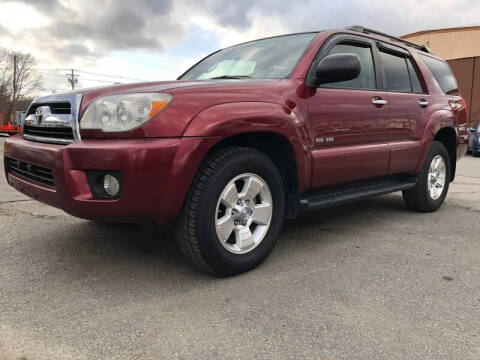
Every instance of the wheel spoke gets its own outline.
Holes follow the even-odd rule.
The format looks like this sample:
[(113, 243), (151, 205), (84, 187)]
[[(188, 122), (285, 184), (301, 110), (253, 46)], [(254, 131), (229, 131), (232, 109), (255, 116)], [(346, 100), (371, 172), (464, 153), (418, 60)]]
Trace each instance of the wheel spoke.
[(253, 213), (253, 222), (260, 225), (266, 225), (269, 223), (271, 216), (271, 211), (272, 209), (270, 204), (266, 203), (256, 204)]
[(253, 199), (259, 194), (263, 187), (263, 183), (259, 180), (256, 178), (252, 176), (251, 176), (246, 180), (241, 193), (240, 194), (241, 197), (244, 197), (249, 199)]
[(253, 244), (254, 241), (252, 232), (250, 231), (249, 227), (243, 227), (243, 228), (236, 230), (235, 231), (235, 235), (236, 243), (235, 243), (239, 250), (241, 250), (248, 247)]
[(228, 214), (217, 220), (216, 229), (217, 227), (217, 233), (221, 241), (226, 242), (229, 238), (234, 228), (234, 222), (232, 216)]
[(227, 186), (223, 192), (221, 196), (221, 202), (224, 206), (229, 207), (234, 207), (239, 197), (239, 195), (236, 186), (234, 182), (233, 182)]
[(440, 174), (444, 173), (445, 171), (445, 167), (446, 169), (445, 163), (442, 161), (441, 160), (437, 170), (441, 173)]

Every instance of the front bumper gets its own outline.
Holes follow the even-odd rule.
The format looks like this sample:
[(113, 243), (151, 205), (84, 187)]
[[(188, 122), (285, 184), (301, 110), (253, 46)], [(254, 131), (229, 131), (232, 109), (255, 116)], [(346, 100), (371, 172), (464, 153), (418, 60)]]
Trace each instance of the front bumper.
[[(6, 140), (5, 168), (8, 184), (32, 198), (61, 209), (72, 215), (82, 218), (103, 221), (138, 222), (164, 222), (173, 221), (180, 210), (196, 170), (207, 151), (217, 140), (213, 138), (130, 139), (126, 140), (111, 140), (89, 139), (73, 143), (66, 146), (40, 143), (26, 140), (21, 135)], [(87, 170), (112, 171), (122, 172), (123, 184), (121, 197), (117, 199), (100, 199), (93, 196), (89, 187), (86, 174)], [(13, 159), (52, 170), (56, 186), (48, 186), (22, 176), (10, 169), (7, 159)]]

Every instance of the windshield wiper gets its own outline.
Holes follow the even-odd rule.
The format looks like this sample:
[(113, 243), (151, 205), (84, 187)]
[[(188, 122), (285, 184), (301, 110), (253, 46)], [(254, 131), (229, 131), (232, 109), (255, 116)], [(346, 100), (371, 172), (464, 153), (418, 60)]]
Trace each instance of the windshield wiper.
[(247, 78), (251, 78), (250, 76), (244, 75), (221, 75), (223, 76), (219, 76), (210, 78), (211, 79), (238, 79)]

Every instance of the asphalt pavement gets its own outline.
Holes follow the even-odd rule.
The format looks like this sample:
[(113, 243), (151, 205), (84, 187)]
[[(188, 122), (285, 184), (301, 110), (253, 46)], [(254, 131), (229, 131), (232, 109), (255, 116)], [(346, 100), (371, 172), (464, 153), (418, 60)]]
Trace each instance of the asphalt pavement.
[(74, 218), (59, 210), (28, 199), (8, 186), (0, 167), (0, 359), (325, 359), (480, 359), (480, 159), (469, 156), (459, 162), (457, 177), (442, 208), (433, 214), (414, 213), (406, 208), (399, 193), (304, 215), (300, 220), (287, 222), (275, 250), (262, 266), (246, 274), (226, 279), (215, 278), (190, 266), (179, 252), (168, 228), (151, 230), (132, 225), (106, 225)]

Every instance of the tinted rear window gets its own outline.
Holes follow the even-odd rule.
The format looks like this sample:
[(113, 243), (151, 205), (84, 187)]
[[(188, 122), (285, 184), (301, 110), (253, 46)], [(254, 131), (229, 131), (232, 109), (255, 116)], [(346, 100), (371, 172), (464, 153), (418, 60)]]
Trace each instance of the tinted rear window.
[(409, 74), (405, 57), (401, 56), (398, 56), (384, 52), (380, 52), (381, 61), (384, 69), (387, 84), (387, 90), (397, 92), (410, 92), (412, 91)]
[(446, 62), (432, 58), (428, 56), (421, 54), (422, 60), (430, 70), (444, 93), (450, 95), (458, 95), (458, 86), (455, 78), (449, 66)]

